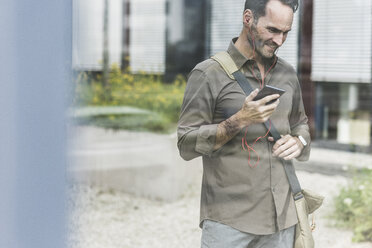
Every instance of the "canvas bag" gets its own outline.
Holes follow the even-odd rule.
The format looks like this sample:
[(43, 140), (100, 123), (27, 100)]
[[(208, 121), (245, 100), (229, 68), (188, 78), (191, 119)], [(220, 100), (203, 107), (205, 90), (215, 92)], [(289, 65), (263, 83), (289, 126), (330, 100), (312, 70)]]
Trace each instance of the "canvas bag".
[(312, 232), (315, 227), (316, 226), (310, 227), (309, 222), (308, 216), (321, 206), (323, 201), (324, 197), (317, 194), (308, 190), (302, 190), (303, 197), (297, 200), (295, 200), (295, 204), (297, 213), (298, 223), (296, 226), (295, 235), (295, 239), (294, 248), (314, 248), (314, 242)]
[[(311, 214), (323, 204), (324, 197), (312, 192), (308, 190), (302, 190), (295, 172), (294, 166), (291, 161), (282, 160), (283, 164), (288, 180), (294, 198), (298, 221), (296, 227), (294, 244), (294, 248), (314, 248), (314, 242), (312, 234), (312, 230), (316, 227), (311, 227), (309, 221), (309, 214)], [(227, 52), (219, 52), (211, 58), (218, 62), (228, 75), (232, 79), (237, 81), (247, 96), (252, 92), (252, 88), (244, 75), (240, 72), (235, 63)], [(264, 123), (264, 124), (274, 139), (276, 141), (282, 137), (273, 125), (268, 121)]]

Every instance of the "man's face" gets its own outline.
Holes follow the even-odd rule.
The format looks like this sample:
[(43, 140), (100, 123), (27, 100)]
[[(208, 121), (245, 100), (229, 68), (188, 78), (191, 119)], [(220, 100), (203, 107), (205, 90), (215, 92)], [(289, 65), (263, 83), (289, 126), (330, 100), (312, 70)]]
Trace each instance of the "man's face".
[(272, 0), (267, 3), (266, 9), (266, 15), (261, 17), (255, 22), (251, 26), (251, 34), (248, 34), (248, 40), (253, 41), (251, 35), (253, 35), (256, 49), (256, 54), (260, 56), (264, 59), (268, 59), (273, 57), (277, 49), (283, 44), (287, 37), (289, 31), (291, 30), (293, 18), (293, 10), (288, 6), (283, 4), (277, 0)]

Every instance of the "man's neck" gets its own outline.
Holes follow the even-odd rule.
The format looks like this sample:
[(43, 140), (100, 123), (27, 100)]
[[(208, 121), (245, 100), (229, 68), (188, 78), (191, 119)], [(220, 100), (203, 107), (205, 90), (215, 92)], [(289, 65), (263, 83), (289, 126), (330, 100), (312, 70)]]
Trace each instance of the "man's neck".
[(246, 35), (242, 32), (240, 36), (238, 38), (234, 45), (246, 58), (255, 60), (256, 62), (262, 77), (264, 77), (265, 73), (265, 64), (269, 63), (272, 60), (265, 59), (260, 56), (256, 53), (254, 53), (254, 51), (250, 42), (246, 37), (248, 36)]
[(236, 41), (234, 45), (238, 50), (241, 53), (247, 58), (250, 59), (255, 59), (253, 49), (248, 39), (244, 38), (244, 36), (245, 35), (241, 34)]

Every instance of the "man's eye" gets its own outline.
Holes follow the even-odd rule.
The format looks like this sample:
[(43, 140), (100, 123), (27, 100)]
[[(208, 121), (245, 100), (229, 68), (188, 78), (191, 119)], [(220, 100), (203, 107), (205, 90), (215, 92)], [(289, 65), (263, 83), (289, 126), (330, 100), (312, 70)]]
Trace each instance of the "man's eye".
[(279, 32), (278, 31), (278, 30), (273, 28), (269, 28), (268, 30), (273, 33)]

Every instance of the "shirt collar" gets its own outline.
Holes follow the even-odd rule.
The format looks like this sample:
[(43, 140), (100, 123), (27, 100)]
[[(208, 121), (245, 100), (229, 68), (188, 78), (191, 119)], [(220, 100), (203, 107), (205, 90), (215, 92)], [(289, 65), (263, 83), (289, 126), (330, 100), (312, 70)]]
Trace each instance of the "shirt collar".
[[(250, 62), (248, 63), (253, 63), (255, 62), (254, 59), (249, 59), (247, 58), (236, 48), (235, 43), (237, 41), (238, 37), (236, 37), (232, 39), (227, 50), (227, 51), (232, 58), (239, 70), (240, 69), (241, 69), (245, 63)], [(268, 65), (269, 67), (272, 63), (269, 65)], [(276, 57), (275, 55), (274, 57)]]
[(236, 47), (234, 44), (237, 41), (238, 37), (234, 37), (236, 38), (233, 38), (228, 47), (227, 51), (235, 63), (239, 70), (247, 61), (249, 61), (253, 62), (253, 60), (251, 59), (246, 58)]

